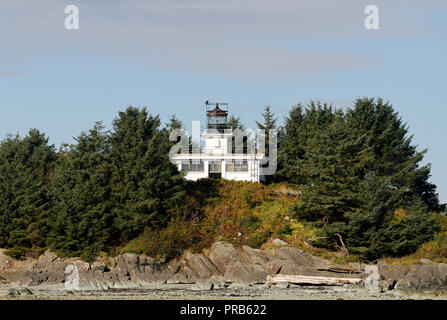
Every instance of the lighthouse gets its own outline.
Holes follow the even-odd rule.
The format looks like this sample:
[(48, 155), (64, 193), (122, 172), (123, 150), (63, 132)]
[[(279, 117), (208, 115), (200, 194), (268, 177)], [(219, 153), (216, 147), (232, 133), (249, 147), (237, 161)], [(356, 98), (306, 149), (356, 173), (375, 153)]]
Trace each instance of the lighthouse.
[[(258, 153), (254, 147), (242, 147), (242, 144), (237, 142), (246, 141), (248, 137), (242, 141), (241, 132), (236, 132), (228, 127), (228, 103), (215, 103), (207, 101), (205, 102), (206, 112), (206, 130), (200, 134), (201, 141), (196, 143), (196, 148), (191, 149), (186, 153), (179, 153), (174, 156), (172, 160), (177, 164), (179, 170), (185, 173), (185, 179), (190, 180), (197, 180), (203, 178), (220, 178), (233, 180), (259, 182), (260, 180), (260, 164), (265, 154)], [(239, 137), (234, 135), (239, 133)]]

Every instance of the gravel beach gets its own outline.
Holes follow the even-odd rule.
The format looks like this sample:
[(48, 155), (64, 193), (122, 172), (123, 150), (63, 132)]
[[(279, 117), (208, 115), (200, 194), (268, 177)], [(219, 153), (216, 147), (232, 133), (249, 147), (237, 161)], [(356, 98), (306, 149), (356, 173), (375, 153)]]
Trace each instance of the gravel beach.
[(296, 286), (292, 285), (288, 288), (268, 287), (261, 285), (221, 288), (216, 288), (212, 290), (197, 290), (194, 285), (171, 284), (163, 284), (141, 289), (111, 289), (103, 291), (70, 291), (57, 288), (20, 288), (8, 286), (0, 286), (0, 299), (51, 300), (172, 300), (236, 300), (240, 299), (247, 300), (414, 300), (428, 299), (433, 300), (447, 300), (447, 295), (435, 293), (407, 293), (395, 290), (383, 292), (371, 291), (361, 287), (343, 286)]

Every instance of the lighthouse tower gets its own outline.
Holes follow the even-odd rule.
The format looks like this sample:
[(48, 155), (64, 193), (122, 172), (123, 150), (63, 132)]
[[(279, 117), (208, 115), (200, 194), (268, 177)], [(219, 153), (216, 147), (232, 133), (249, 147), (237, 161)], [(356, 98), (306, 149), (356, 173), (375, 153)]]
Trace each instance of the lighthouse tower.
[(265, 154), (257, 153), (255, 149), (251, 150), (239, 150), (239, 152), (233, 152), (233, 134), (231, 128), (228, 127), (228, 103), (214, 103), (207, 101), (205, 102), (206, 110), (206, 130), (201, 134), (201, 138), (204, 142), (199, 153), (178, 154), (174, 158), (180, 170), (186, 173), (185, 178), (189, 180), (197, 180), (203, 178), (220, 178), (244, 181), (251, 181), (256, 182), (260, 181), (260, 161)]

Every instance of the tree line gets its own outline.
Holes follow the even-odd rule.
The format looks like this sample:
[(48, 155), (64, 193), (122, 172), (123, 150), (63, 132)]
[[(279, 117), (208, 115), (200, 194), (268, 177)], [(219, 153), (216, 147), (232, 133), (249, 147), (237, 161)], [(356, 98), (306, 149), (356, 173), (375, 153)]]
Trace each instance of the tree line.
[(431, 239), (433, 235), (439, 228), (432, 216), (431, 212), (445, 212), (445, 205), (440, 204), (435, 185), (429, 182), (430, 174), (430, 165), (420, 165), (427, 150), (417, 150), (417, 146), (413, 144), (409, 129), (392, 106), (381, 99), (362, 98), (355, 101), (354, 106), (345, 111), (323, 103), (312, 102), (306, 107), (297, 104), (290, 111), (280, 132), (278, 159), (278, 170), (274, 180), (287, 182), (297, 185), (302, 192), (301, 201), (294, 209), (295, 215), (300, 219), (311, 222), (322, 228), (321, 240), (314, 243), (326, 247), (339, 247), (346, 246), (353, 253), (359, 254), (369, 259), (374, 259), (384, 255), (395, 256), (414, 252), (420, 244)]
[(24, 138), (10, 135), (0, 143), (0, 246), (10, 248), (14, 254), (20, 255), (30, 251), (40, 252), (42, 248), (50, 247), (62, 255), (78, 255), (89, 260), (101, 250), (107, 250), (132, 239), (142, 232), (145, 227), (162, 228), (170, 218), (170, 212), (183, 197), (183, 177), (169, 161), (168, 155), (171, 144), (168, 138), (169, 130), (161, 127), (160, 117), (151, 115), (146, 110), (129, 107), (126, 111), (120, 112), (113, 122), (113, 130), (107, 131), (99, 121), (91, 130), (82, 133), (75, 139), (76, 143), (62, 146), (58, 152), (49, 144), (47, 136), (33, 128)]
[[(169, 160), (168, 155), (173, 142), (169, 141), (169, 130), (183, 126), (174, 115), (166, 126), (162, 126), (159, 116), (151, 115), (147, 110), (129, 107), (114, 119), (111, 130), (106, 130), (100, 121), (93, 128), (75, 138), (75, 143), (63, 145), (58, 151), (49, 142), (48, 137), (36, 129), (31, 129), (25, 137), (9, 135), (0, 142), (0, 247), (9, 248), (11, 253), (18, 256), (31, 252), (40, 253), (45, 248), (51, 248), (61, 255), (68, 256), (80, 255), (84, 259), (90, 260), (101, 251), (109, 252), (135, 238), (147, 228), (154, 230), (163, 229), (189, 198), (185, 196), (185, 178)], [(420, 165), (426, 150), (419, 151), (413, 143), (407, 126), (390, 104), (378, 99), (363, 98), (356, 100), (352, 108), (344, 110), (318, 102), (311, 102), (308, 106), (298, 105), (291, 108), (282, 126), (278, 128), (278, 171), (268, 182), (286, 182), (301, 190), (300, 203), (293, 208), (293, 216), (319, 226), (322, 231), (320, 239), (314, 244), (330, 248), (341, 245), (340, 236), (351, 252), (372, 259), (382, 255), (400, 255), (412, 252), (422, 243), (430, 239), (439, 228), (430, 214), (445, 211), (445, 206), (439, 203), (436, 186), (429, 182), (431, 165)], [(258, 122), (259, 127), (268, 130), (275, 128), (277, 119), (268, 105), (263, 114), (264, 122)], [(239, 118), (231, 117), (230, 127), (244, 128)]]

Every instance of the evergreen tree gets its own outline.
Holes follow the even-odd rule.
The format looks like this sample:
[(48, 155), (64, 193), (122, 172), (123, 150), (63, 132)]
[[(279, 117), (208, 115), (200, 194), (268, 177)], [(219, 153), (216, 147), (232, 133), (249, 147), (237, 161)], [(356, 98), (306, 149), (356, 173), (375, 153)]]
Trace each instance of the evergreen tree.
[(179, 129), (183, 129), (184, 127), (183, 123), (175, 116), (177, 115), (172, 115), (169, 120), (170, 121), (166, 124), (166, 128), (170, 133), (172, 130)]
[[(232, 115), (227, 119), (227, 123), (228, 129), (230, 129), (234, 132), (235, 130), (239, 130), (247, 134), (245, 125), (242, 122), (240, 118), (233, 115)], [(234, 136), (232, 139), (232, 152), (235, 153), (246, 153), (247, 151), (247, 147), (248, 139), (251, 137), (243, 137), (242, 140), (242, 149), (238, 148), (236, 148), (236, 140)]]
[[(431, 239), (434, 233), (439, 230), (427, 207), (422, 201), (418, 201), (406, 210), (404, 216), (400, 221), (396, 219), (395, 212), (400, 199), (398, 193), (388, 192), (389, 179), (375, 176), (371, 172), (361, 184), (359, 195), (359, 207), (353, 212), (348, 215), (347, 223), (336, 223), (326, 226), (325, 235), (330, 236), (336, 233), (341, 234), (347, 247), (351, 253), (358, 254), (369, 260), (377, 259), (384, 255), (393, 256), (399, 256), (412, 253), (423, 243)], [(330, 246), (329, 242), (325, 240), (325, 246)]]
[(36, 129), (31, 129), (23, 139), (18, 136), (9, 136), (0, 143), (0, 246), (11, 248), (19, 255), (31, 249), (36, 249), (44, 245), (47, 231), (48, 214), (52, 204), (49, 189), (54, 163), (56, 156), (54, 146), (48, 144), (48, 138)]
[(120, 233), (116, 236), (122, 241), (127, 241), (138, 235), (146, 227), (155, 228), (163, 226), (169, 221), (171, 211), (182, 197), (183, 193), (182, 189), (183, 177), (169, 159), (169, 151), (172, 145), (168, 138), (167, 129), (159, 130), (160, 120), (158, 116), (149, 115), (146, 108), (140, 109), (129, 107), (126, 111), (120, 112), (113, 122), (113, 131), (111, 135), (111, 162), (112, 168), (111, 187), (114, 218), (114, 228)]
[(367, 155), (359, 150), (363, 147), (363, 139), (350, 139), (349, 134), (345, 129), (345, 121), (343, 112), (328, 105), (312, 102), (304, 112), (302, 106), (296, 106), (291, 112), (285, 126), (287, 134), (285, 138), (281, 143), (280, 154), (281, 169), (277, 174), (288, 181), (300, 186), (303, 191), (302, 202), (295, 208), (301, 217), (311, 221), (319, 221), (324, 224), (336, 221), (344, 220), (344, 215), (352, 210), (356, 205), (356, 200), (352, 190), (359, 181), (354, 172), (365, 159)]
[(389, 188), (400, 194), (400, 205), (410, 204), (419, 198), (423, 200), (430, 210), (439, 211), (445, 210), (445, 205), (440, 205), (435, 185), (431, 184), (428, 180), (430, 176), (430, 165), (419, 166), (427, 150), (417, 151), (416, 145), (412, 145), (412, 136), (408, 135), (409, 131), (407, 125), (403, 123), (401, 118), (389, 103), (384, 103), (382, 99), (363, 98), (356, 100), (355, 107), (347, 111), (347, 130), (351, 131), (358, 136), (363, 135), (367, 137), (365, 147), (370, 148), (374, 159), (366, 165), (362, 174), (373, 172), (376, 176), (389, 178)]
[(75, 139), (77, 143), (66, 147), (60, 152), (55, 172), (53, 187), (53, 194), (56, 201), (51, 222), (51, 229), (48, 244), (60, 254), (67, 256), (75, 256), (79, 255), (86, 260), (92, 260), (100, 251), (114, 244), (113, 222), (110, 184), (111, 174), (110, 153), (111, 149), (108, 132), (105, 132), (102, 124), (98, 122), (88, 133), (84, 132)]
[(227, 124), (228, 128), (234, 130), (238, 129), (242, 131), (245, 131), (246, 129), (245, 125), (242, 122), (240, 118), (233, 115), (231, 115), (227, 120)]
[[(170, 135), (174, 130), (182, 130), (185, 137), (189, 139), (189, 137), (186, 137), (186, 131), (184, 130), (184, 126), (182, 122), (174, 115), (172, 115), (169, 120), (169, 121), (165, 126), (165, 130), (167, 134), (168, 140)], [(171, 141), (171, 146), (173, 146), (177, 143), (181, 141), (181, 137), (179, 136), (176, 141)]]
[[(271, 110), (271, 105), (266, 105), (263, 113), (262, 114), (263, 119), (263, 123), (256, 121), (258, 129), (264, 130), (264, 132), (259, 138), (264, 139), (264, 148), (265, 156), (268, 157), (270, 156), (270, 140), (269, 135), (271, 130), (276, 128), (277, 117), (275, 118), (274, 114)], [(264, 182), (268, 183), (274, 180), (273, 176), (266, 174)], [(270, 165), (268, 161), (261, 166), (265, 168)]]
[[(346, 243), (354, 252), (361, 253), (370, 258), (384, 253), (401, 254), (409, 253), (409, 248), (416, 248), (425, 239), (430, 238), (435, 230), (432, 220), (427, 218), (427, 212), (444, 207), (438, 201), (434, 186), (428, 182), (429, 174), (429, 166), (419, 166), (425, 151), (418, 152), (408, 136), (408, 129), (391, 106), (380, 99), (376, 100), (366, 98), (357, 100), (354, 108), (344, 113), (340, 110), (313, 102), (304, 110), (300, 104), (291, 110), (285, 124), (284, 135), (280, 141), (280, 169), (276, 177), (300, 186), (303, 192), (300, 202), (295, 209), (297, 215), (324, 227), (324, 235), (331, 239), (320, 241), (321, 245), (328, 246), (335, 233), (340, 234)], [(429, 232), (416, 238), (408, 244), (399, 246), (397, 234), (408, 235), (409, 230)], [(409, 218), (394, 225), (390, 225), (398, 208), (406, 210)], [(424, 203), (425, 209), (414, 209), (419, 202)], [(412, 223), (413, 227), (407, 227), (402, 223)]]
[(274, 129), (276, 128), (276, 124), (277, 118), (274, 117), (274, 113), (271, 111), (271, 107), (270, 105), (266, 105), (263, 113), (262, 114), (263, 119), (264, 119), (263, 123), (256, 121), (259, 130), (260, 129), (265, 130), (264, 138), (265, 144), (265, 155), (269, 157), (269, 136), (270, 130)]

